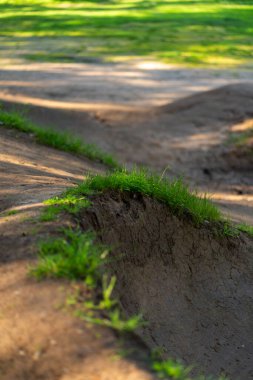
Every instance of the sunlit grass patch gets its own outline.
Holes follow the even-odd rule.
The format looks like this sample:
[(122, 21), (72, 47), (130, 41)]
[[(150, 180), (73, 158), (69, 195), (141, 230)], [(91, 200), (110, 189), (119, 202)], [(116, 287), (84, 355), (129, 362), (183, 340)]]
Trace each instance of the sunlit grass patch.
[(169, 359), (165, 360), (155, 360), (153, 363), (153, 369), (157, 374), (160, 379), (169, 380), (175, 379), (176, 380), (228, 380), (226, 377), (222, 376), (217, 377), (201, 375), (191, 376), (190, 374), (193, 368), (193, 366), (187, 366), (185, 365), (181, 362), (177, 360)]
[(101, 264), (101, 257), (105, 251), (105, 248), (94, 243), (95, 238), (94, 234), (88, 232), (84, 233), (70, 229), (63, 229), (63, 236), (56, 239), (46, 241), (41, 243), (39, 247), (39, 264), (30, 271), (35, 277), (39, 279), (47, 277), (56, 278), (63, 278), (84, 280), (89, 285), (95, 285), (101, 276), (99, 272)]
[[(106, 275), (104, 266), (109, 252), (107, 248), (97, 242), (95, 234), (91, 232), (84, 232), (79, 229), (66, 228), (60, 231), (62, 236), (57, 238), (47, 240), (40, 243), (38, 253), (39, 257), (38, 264), (30, 269), (30, 275), (39, 280), (47, 278), (62, 278), (74, 281), (83, 281), (88, 289), (96, 294), (95, 300), (91, 298), (82, 303), (72, 297), (70, 304), (77, 304), (77, 308), (75, 314), (79, 317), (90, 323), (108, 327), (121, 332), (131, 332), (143, 324), (142, 315), (134, 315), (129, 318), (123, 318), (118, 305), (118, 301), (114, 298), (112, 294), (116, 281), (116, 276), (110, 277)], [(89, 292), (90, 296), (93, 294)]]
[[(150, 57), (172, 63), (194, 66), (198, 65), (207, 66), (231, 66), (244, 65), (252, 67), (253, 56), (252, 47), (252, 38), (253, 0), (247, 0), (220, 0), (200, 1), (190, 0), (176, 1), (151, 0), (93, 1), (69, 0), (71, 1), (45, 0), (23, 1), (12, 0), (0, 2), (0, 17), (1, 45), (13, 53), (33, 57), (33, 59), (66, 60), (66, 55), (71, 60), (81, 61), (91, 57), (99, 57), (104, 60), (114, 60), (121, 56)], [(17, 42), (16, 50), (9, 45), (7, 39), (11, 38)], [(48, 40), (54, 41), (54, 48), (48, 49)], [(72, 43), (64, 46), (64, 40)]]
[(157, 200), (167, 205), (173, 213), (179, 216), (189, 216), (198, 227), (205, 222), (211, 223), (210, 228), (215, 227), (214, 232), (220, 236), (237, 237), (241, 231), (250, 233), (253, 227), (246, 225), (235, 225), (228, 219), (222, 216), (220, 211), (206, 195), (200, 195), (195, 191), (191, 191), (184, 183), (182, 179), (174, 180), (170, 180), (159, 175), (150, 173), (146, 170), (142, 169), (135, 169), (131, 171), (121, 169), (110, 173), (104, 174), (90, 175), (80, 184), (67, 190), (60, 196), (44, 202), (46, 206), (42, 213), (41, 218), (42, 221), (47, 221), (55, 219), (62, 211), (77, 215), (79, 211), (90, 206), (92, 202), (90, 196), (98, 194), (109, 190), (113, 190), (123, 192), (139, 193)]
[(245, 232), (252, 237), (253, 237), (253, 226), (248, 225), (245, 223), (237, 225), (238, 230), (239, 230), (243, 232)]
[(4, 111), (0, 109), (0, 126), (7, 128), (19, 130), (19, 131), (30, 134), (35, 137), (36, 141), (41, 144), (52, 147), (59, 150), (76, 154), (103, 163), (111, 168), (115, 168), (119, 167), (119, 165), (114, 158), (110, 155), (100, 150), (97, 146), (85, 143), (81, 140), (68, 133), (64, 133), (52, 130), (52, 129), (40, 127), (32, 123), (19, 114), (14, 112), (10, 113)]
[(83, 194), (87, 194), (87, 191), (94, 191), (96, 192), (108, 190), (113, 190), (137, 192), (155, 199), (168, 205), (175, 213), (180, 215), (185, 213), (190, 214), (196, 223), (201, 223), (204, 221), (217, 221), (221, 219), (221, 215), (219, 211), (206, 196), (198, 196), (197, 193), (191, 192), (181, 179), (173, 181), (163, 178), (162, 178), (155, 174), (150, 174), (143, 170), (136, 169), (130, 172), (122, 170), (113, 172), (106, 175), (97, 175), (88, 177), (84, 182), (77, 187), (69, 190), (70, 193), (78, 195)]
[(80, 209), (88, 207), (90, 204), (90, 202), (86, 197), (82, 196), (74, 196), (70, 194), (66, 194), (59, 197), (58, 196), (45, 201), (44, 202), (44, 203), (46, 207), (44, 208), (40, 217), (40, 220), (45, 222), (46, 221), (50, 221), (54, 220), (57, 216), (58, 215), (63, 212), (68, 212), (68, 213), (73, 215), (77, 214)]

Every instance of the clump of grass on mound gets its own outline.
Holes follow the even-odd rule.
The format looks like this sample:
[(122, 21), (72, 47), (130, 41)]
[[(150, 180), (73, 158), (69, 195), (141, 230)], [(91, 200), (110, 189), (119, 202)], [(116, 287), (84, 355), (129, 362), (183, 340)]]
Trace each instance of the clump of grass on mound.
[(67, 152), (73, 153), (82, 156), (84, 156), (92, 160), (98, 161), (112, 168), (119, 168), (119, 165), (115, 159), (110, 155), (102, 151), (97, 147), (95, 145), (83, 143), (81, 140), (67, 133), (60, 132), (47, 128), (48, 129), (39, 127), (28, 121), (22, 116), (19, 114), (14, 112), (12, 113), (6, 112), (0, 109), (0, 121), (2, 126), (7, 128), (19, 130), (19, 131), (31, 134), (34, 136), (37, 142), (54, 148), (60, 150)]
[[(82, 304), (76, 312), (77, 315), (88, 322), (109, 327), (122, 332), (131, 332), (143, 324), (141, 315), (134, 315), (127, 319), (123, 318), (120, 312), (117, 300), (112, 297), (112, 294), (116, 281), (115, 275), (110, 278), (104, 273), (104, 264), (109, 251), (106, 247), (97, 243), (95, 234), (91, 232), (83, 232), (77, 228), (76, 231), (70, 228), (60, 230), (62, 236), (57, 238), (42, 242), (39, 246), (39, 260), (37, 265), (30, 270), (30, 274), (37, 279), (50, 278), (65, 278), (71, 280), (82, 280), (88, 289), (97, 291), (96, 303), (91, 299)], [(74, 298), (74, 303), (79, 302)], [(100, 315), (103, 311), (103, 316)]]
[(40, 220), (44, 222), (54, 220), (59, 213), (64, 212), (68, 212), (68, 213), (73, 215), (77, 214), (80, 209), (88, 207), (90, 205), (90, 201), (84, 196), (75, 196), (71, 194), (66, 194), (59, 197), (57, 196), (47, 200), (43, 203), (47, 206), (43, 209), (41, 216), (40, 215)]
[(169, 380), (169, 379), (184, 380), (228, 380), (226, 377), (222, 376), (218, 378), (218, 379), (211, 376), (198, 375), (194, 377), (191, 377), (190, 374), (193, 368), (193, 366), (189, 366), (187, 367), (179, 361), (171, 359), (167, 359), (169, 360), (155, 360), (153, 363), (153, 369), (157, 374), (160, 379)]
[(219, 221), (221, 217), (220, 211), (213, 205), (207, 197), (199, 197), (196, 192), (190, 192), (187, 186), (180, 180), (170, 181), (162, 178), (154, 174), (149, 174), (143, 170), (134, 170), (130, 172), (122, 170), (104, 175), (99, 175), (91, 176), (77, 187), (68, 191), (68, 195), (70, 193), (77, 196), (81, 194), (88, 194), (92, 192), (96, 192), (108, 190), (114, 190), (136, 192), (149, 196), (168, 205), (174, 212), (180, 215), (187, 213), (191, 215), (194, 221), (198, 224), (207, 221)]
[(91, 203), (87, 196), (108, 190), (125, 191), (142, 193), (142, 194), (153, 198), (165, 204), (177, 215), (190, 215), (192, 219), (197, 226), (204, 222), (216, 223), (218, 235), (232, 237), (238, 236), (240, 232), (245, 232), (249, 235), (253, 236), (253, 227), (246, 224), (234, 225), (228, 220), (224, 218), (218, 208), (205, 196), (200, 196), (195, 192), (191, 192), (181, 179), (172, 181), (162, 178), (155, 174), (150, 174), (144, 170), (136, 169), (131, 172), (124, 170), (119, 170), (103, 175), (90, 175), (84, 182), (73, 188), (69, 189), (59, 197), (56, 197), (44, 202), (48, 207), (45, 208), (41, 216), (41, 221), (49, 221), (55, 219), (60, 212), (65, 211), (75, 216), (83, 208), (89, 207)]
[(39, 263), (31, 272), (36, 278), (41, 279), (46, 277), (63, 278), (67, 278), (71, 280), (77, 279), (84, 280), (88, 285), (92, 285), (96, 284), (100, 277), (101, 256), (105, 253), (105, 247), (94, 244), (95, 236), (91, 233), (87, 233), (83, 234), (79, 231), (74, 231), (71, 229), (62, 229), (63, 236), (55, 239), (42, 242), (39, 247)]
[[(39, 262), (31, 271), (32, 275), (39, 279), (47, 277), (66, 278), (72, 280), (83, 280), (87, 287), (96, 292), (96, 298), (92, 292), (90, 298), (80, 305), (79, 294), (68, 299), (68, 305), (77, 305), (76, 315), (88, 322), (112, 328), (120, 332), (132, 332), (143, 325), (142, 315), (134, 315), (127, 319), (122, 317), (118, 302), (113, 296), (113, 292), (116, 282), (116, 277), (106, 275), (105, 265), (109, 252), (104, 246), (97, 244), (95, 234), (90, 232), (82, 232), (79, 228), (75, 230), (67, 229), (62, 230), (63, 236), (40, 244), (39, 251)], [(80, 209), (88, 207), (91, 201), (86, 197), (108, 189), (123, 191), (139, 192), (163, 202), (180, 214), (186, 211), (191, 214), (195, 221), (199, 223), (205, 220), (212, 221), (220, 220), (221, 216), (217, 208), (205, 197), (198, 197), (196, 193), (191, 193), (181, 180), (171, 182), (154, 175), (150, 175), (142, 170), (135, 170), (130, 173), (126, 171), (117, 171), (112, 174), (91, 176), (76, 188), (69, 189), (65, 193), (46, 202), (51, 214), (55, 216), (62, 211), (76, 214)], [(193, 367), (186, 367), (180, 362), (172, 359), (164, 360), (158, 355), (150, 355), (150, 366), (160, 379), (195, 380), (213, 379), (202, 375), (191, 378), (190, 373)], [(220, 376), (219, 380), (226, 379)]]
[(253, 226), (248, 225), (244, 223), (242, 224), (237, 225), (237, 229), (240, 231), (245, 232), (252, 237), (253, 237)]

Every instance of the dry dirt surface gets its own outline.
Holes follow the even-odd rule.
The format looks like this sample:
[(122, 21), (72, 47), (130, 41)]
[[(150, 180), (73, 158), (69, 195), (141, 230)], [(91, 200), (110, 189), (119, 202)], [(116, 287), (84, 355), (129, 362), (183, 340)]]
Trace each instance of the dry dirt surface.
[(253, 172), (250, 159), (240, 154), (234, 153), (228, 143), (230, 133), (234, 127), (238, 128), (252, 118), (253, 102), (253, 84), (233, 84), (213, 90), (193, 95), (187, 97), (162, 106), (126, 108), (115, 109), (108, 106), (96, 111), (62, 109), (42, 106), (25, 105), (9, 102), (3, 102), (6, 109), (21, 109), (33, 121), (42, 125), (50, 125), (58, 130), (70, 132), (87, 142), (96, 144), (105, 150), (115, 155), (124, 164), (131, 166), (135, 164), (143, 165), (162, 172), (166, 169), (166, 174), (173, 177), (182, 176), (193, 188), (197, 186), (200, 191), (207, 192), (219, 205), (224, 213), (236, 221), (253, 224)]
[(128, 165), (137, 164), (145, 165), (152, 169), (162, 171), (167, 167), (167, 174), (174, 176), (183, 175), (188, 183), (204, 192), (208, 192), (219, 205), (224, 213), (237, 221), (253, 224), (253, 182), (252, 165), (244, 156), (230, 151), (225, 143), (229, 132), (234, 126), (252, 118), (252, 99), (253, 71), (231, 70), (216, 70), (186, 69), (155, 62), (135, 60), (112, 64), (82, 64), (52, 63), (2, 62), (0, 73), (0, 101), (24, 105), (27, 113), (36, 123), (52, 126), (60, 130), (67, 130), (88, 142), (95, 143), (102, 148), (116, 155), (121, 162)]
[(58, 194), (68, 187), (80, 181), (88, 171), (101, 172), (104, 168), (88, 160), (76, 158), (68, 154), (37, 145), (27, 136), (0, 128), (0, 181), (1, 185), (0, 242), (0, 358), (0, 380), (106, 380), (110, 379), (121, 380), (155, 380), (154, 376), (147, 371), (146, 355), (145, 350), (134, 341), (131, 345), (134, 350), (133, 358), (124, 359), (121, 354), (125, 349), (112, 332), (101, 328), (92, 328), (74, 316), (72, 311), (67, 308), (66, 301), (75, 286), (66, 282), (50, 281), (38, 282), (28, 277), (29, 266), (33, 265), (36, 255), (38, 242), (56, 234), (58, 228), (69, 226), (72, 222), (65, 219), (58, 222), (41, 224), (38, 219), (43, 200)]
[[(92, 65), (22, 64), (0, 68), (0, 98), (7, 110), (14, 106), (24, 110), (29, 118), (41, 125), (49, 125), (59, 130), (67, 131), (116, 155), (121, 162), (130, 166), (138, 163), (161, 172), (166, 168), (166, 175), (173, 177), (183, 174), (189, 184), (211, 194), (220, 207), (236, 221), (245, 221), (253, 225), (253, 172), (250, 165), (235, 167), (226, 143), (230, 130), (253, 117), (253, 72), (239, 72), (188, 70), (136, 62), (130, 65)], [(181, 357), (186, 363), (196, 364), (208, 373), (222, 372), (231, 375), (232, 380), (253, 378), (252, 367), (252, 241), (245, 237), (229, 239), (214, 236), (208, 225), (198, 230), (189, 220), (173, 217), (165, 207), (142, 197), (133, 198), (111, 195), (99, 199), (89, 215), (83, 215), (83, 228), (90, 226), (105, 233), (101, 236), (106, 243), (116, 243), (119, 250), (125, 254), (115, 269), (120, 280), (118, 290), (124, 310), (128, 313), (141, 309), (151, 326), (140, 333), (150, 347), (160, 346), (173, 356)], [(67, 284), (52, 282), (37, 283), (27, 277), (27, 266), (35, 258), (37, 240), (53, 233), (60, 226), (36, 223), (43, 200), (80, 181), (87, 172), (104, 171), (103, 166), (37, 145), (27, 136), (0, 128), (0, 261), (0, 312), (1, 343), (0, 348), (0, 378), (6, 380), (18, 379), (73, 380), (149, 380), (154, 378), (138, 355), (142, 355), (142, 349), (137, 348), (136, 360), (118, 358), (118, 342), (113, 334), (106, 330), (95, 331), (73, 317), (65, 307), (66, 294), (69, 290)], [(61, 220), (66, 226), (71, 221)]]
[(141, 312), (148, 324), (139, 334), (151, 348), (161, 347), (167, 355), (182, 358), (187, 365), (195, 364), (198, 370), (204, 370), (205, 374), (225, 375), (232, 379), (248, 380), (253, 378), (253, 260), (253, 239), (245, 235), (230, 238), (218, 233), (218, 228), (209, 223), (197, 228), (187, 215), (179, 218), (172, 214), (166, 205), (138, 194), (107, 192), (93, 198), (91, 207), (80, 216), (84, 230), (91, 227), (100, 233), (102, 242), (114, 248), (113, 256), (110, 260), (110, 269), (118, 277), (117, 288), (123, 309), (130, 315)]

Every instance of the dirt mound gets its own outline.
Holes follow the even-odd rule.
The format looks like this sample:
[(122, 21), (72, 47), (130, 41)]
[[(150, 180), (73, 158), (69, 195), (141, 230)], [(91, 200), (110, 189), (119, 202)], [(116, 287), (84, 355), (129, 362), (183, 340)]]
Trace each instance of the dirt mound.
[(216, 375), (222, 373), (229, 375), (233, 379), (249, 379), (253, 377), (252, 357), (253, 353), (253, 269), (253, 241), (247, 236), (233, 237), (229, 238), (221, 235), (208, 223), (198, 229), (187, 215), (179, 218), (172, 214), (168, 207), (154, 200), (138, 194), (107, 192), (94, 197), (92, 207), (80, 215), (83, 229), (92, 228), (99, 232), (102, 241), (113, 247), (113, 259), (110, 264), (110, 268), (117, 275), (118, 281), (117, 290), (123, 308), (127, 314), (142, 313), (148, 325), (139, 332), (145, 342), (152, 348), (159, 347), (172, 357), (180, 357), (188, 364), (196, 364), (197, 368)]
[[(148, 363), (148, 353), (135, 341), (127, 342), (127, 346), (123, 345), (110, 330), (88, 325), (72, 315), (74, 311), (66, 306), (67, 299), (77, 291), (76, 284), (60, 281), (50, 281), (38, 282), (28, 277), (28, 267), (34, 264), (33, 260), (37, 257), (38, 243), (56, 235), (60, 229), (70, 227), (72, 222), (66, 217), (54, 222), (41, 223), (39, 217), (43, 200), (58, 194), (68, 187), (81, 181), (87, 172), (102, 172), (103, 166), (86, 159), (74, 157), (69, 154), (35, 144), (32, 138), (21, 133), (0, 128), (0, 295), (0, 329), (1, 333), (0, 354), (0, 380), (108, 380), (157, 380), (156, 376), (150, 372), (150, 363)], [(124, 358), (123, 352), (127, 352), (132, 349), (130, 357)]]
[(179, 100), (174, 103), (159, 107), (158, 112), (164, 112), (172, 114), (175, 113), (179, 113), (193, 111), (194, 108), (198, 108), (196, 115), (201, 117), (205, 116), (209, 119), (218, 119), (226, 121), (234, 121), (253, 114), (249, 107), (253, 101), (253, 84), (240, 83), (238, 84), (227, 85), (219, 88), (201, 93)]

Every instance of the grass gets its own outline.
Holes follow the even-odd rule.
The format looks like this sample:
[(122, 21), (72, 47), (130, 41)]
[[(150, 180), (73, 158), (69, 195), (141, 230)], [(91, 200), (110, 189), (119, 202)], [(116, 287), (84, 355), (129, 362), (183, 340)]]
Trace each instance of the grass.
[[(153, 363), (153, 369), (157, 374), (160, 379), (165, 379), (169, 380), (173, 379), (178, 380), (213, 380), (216, 378), (209, 376), (199, 375), (194, 377), (190, 376), (190, 372), (192, 371), (193, 367), (189, 366), (187, 367), (184, 365), (179, 361), (169, 359), (167, 360), (155, 360)], [(226, 378), (222, 376), (217, 379), (218, 380), (226, 380)]]
[(102, 1), (62, 0), (0, 0), (0, 26), (1, 56), (25, 57), (32, 60), (45, 61), (76, 61), (81, 62), (115, 60), (127, 57), (146, 57), (161, 60), (166, 62), (193, 66), (236, 67), (240, 65), (252, 67), (253, 0), (124, 0), (118, 1), (106, 0)]
[(182, 364), (181, 363), (171, 359), (167, 359), (169, 360), (159, 361), (154, 361), (153, 364), (153, 369), (157, 374), (159, 378), (164, 379), (178, 379), (182, 380), (185, 379), (189, 380), (189, 374), (192, 369), (191, 367), (186, 367)]
[(41, 243), (39, 247), (39, 257), (40, 259), (38, 265), (30, 272), (38, 279), (51, 277), (56, 278), (66, 278), (72, 280), (83, 280), (87, 285), (94, 286), (98, 282), (100, 275), (101, 258), (107, 252), (104, 247), (94, 244), (95, 238), (94, 234), (90, 233), (82, 233), (79, 231), (74, 231), (71, 229), (65, 229), (62, 231), (63, 237), (58, 238)]
[[(39, 260), (36, 266), (30, 268), (30, 274), (34, 277), (39, 280), (46, 278), (63, 278), (74, 281), (78, 280), (82, 280), (89, 289), (93, 289), (97, 292), (96, 299), (97, 304), (92, 300), (87, 301), (80, 306), (76, 312), (78, 316), (90, 323), (108, 327), (121, 332), (131, 332), (143, 324), (141, 315), (134, 315), (128, 319), (122, 318), (118, 305), (118, 301), (111, 296), (116, 282), (116, 277), (114, 276), (109, 279), (105, 273), (104, 266), (106, 258), (108, 254), (108, 249), (97, 243), (95, 234), (91, 232), (83, 232), (78, 229), (74, 230), (69, 228), (61, 230), (62, 237), (55, 238), (41, 243), (39, 247)], [(71, 304), (77, 303), (76, 299), (71, 298)]]
[(163, 179), (157, 175), (148, 174), (146, 171), (136, 169), (131, 172), (129, 172), (122, 170), (113, 172), (106, 175), (97, 175), (88, 177), (83, 183), (76, 187), (68, 190), (66, 195), (81, 196), (95, 192), (110, 190), (137, 192), (156, 199), (166, 204), (178, 215), (189, 214), (197, 224), (207, 221), (218, 221), (221, 219), (221, 215), (219, 211), (210, 201), (207, 197), (200, 197), (194, 192), (190, 192), (187, 186), (180, 180), (170, 181), (166, 179)]
[(60, 213), (64, 212), (64, 211), (69, 213), (70, 214), (74, 215), (78, 213), (80, 209), (88, 207), (90, 204), (90, 202), (86, 197), (82, 196), (74, 196), (70, 194), (67, 194), (61, 197), (55, 197), (48, 200), (44, 201), (44, 203), (47, 207), (44, 208), (40, 217), (40, 220), (44, 222), (54, 220)]
[[(83, 280), (87, 286), (97, 291), (97, 296), (89, 299), (82, 303), (75, 312), (77, 316), (90, 323), (111, 328), (120, 332), (133, 332), (144, 323), (141, 315), (134, 315), (128, 319), (122, 318), (117, 300), (113, 296), (113, 291), (117, 280), (115, 276), (109, 277), (105, 272), (105, 266), (109, 251), (104, 247), (96, 243), (94, 234), (90, 232), (83, 233), (81, 230), (63, 229), (63, 237), (41, 243), (39, 251), (39, 261), (37, 266), (31, 269), (31, 273), (38, 279), (47, 277), (66, 278), (72, 280)], [(76, 214), (82, 208), (90, 205), (86, 196), (110, 189), (121, 191), (140, 192), (145, 195), (153, 197), (173, 208), (176, 213), (182, 214), (186, 212), (191, 214), (195, 221), (199, 223), (206, 220), (211, 221), (221, 220), (221, 215), (208, 199), (198, 197), (196, 193), (190, 193), (188, 188), (180, 181), (171, 182), (155, 175), (150, 175), (142, 170), (135, 170), (130, 173), (122, 170), (105, 175), (92, 176), (75, 188), (69, 189), (60, 197), (47, 201), (48, 208), (57, 208), (57, 213), (64, 211)], [(213, 380), (213, 377), (202, 375), (191, 377), (190, 373), (194, 367), (186, 366), (176, 360), (168, 359), (163, 361), (159, 351), (151, 355), (150, 366), (160, 379), (191, 380)], [(237, 229), (253, 234), (253, 228), (246, 225), (239, 225)], [(68, 299), (68, 304), (73, 306), (78, 303), (79, 293)], [(225, 222), (230, 234), (234, 233), (230, 228)], [(222, 376), (217, 380), (226, 380)]]
[(47, 128), (43, 128), (33, 124), (17, 113), (13, 112), (12, 113), (6, 112), (0, 109), (0, 126), (16, 130), (33, 135), (38, 143), (55, 148), (62, 151), (73, 153), (80, 156), (86, 157), (92, 160), (100, 162), (112, 168), (118, 168), (119, 165), (114, 158), (110, 155), (102, 151), (97, 147), (93, 145), (84, 143), (79, 139), (69, 134), (55, 131), (51, 129)]
[(19, 211), (14, 209), (7, 211), (2, 214), (5, 216), (10, 216), (18, 214)]
[(241, 224), (237, 225), (238, 230), (244, 232), (245, 232), (252, 237), (253, 237), (253, 226), (248, 225), (244, 223), (245, 224)]
[(253, 227), (246, 224), (233, 225), (230, 220), (223, 217), (217, 207), (212, 203), (208, 197), (198, 195), (197, 192), (191, 192), (181, 179), (172, 181), (161, 177), (155, 174), (149, 174), (146, 170), (140, 169), (135, 169), (130, 172), (122, 169), (106, 174), (89, 175), (82, 183), (75, 187), (70, 188), (59, 197), (56, 197), (44, 202), (46, 206), (41, 216), (42, 221), (54, 220), (60, 213), (64, 211), (76, 216), (81, 209), (89, 207), (92, 201), (87, 197), (107, 190), (124, 191), (128, 191), (134, 193), (139, 193), (153, 198), (165, 204), (178, 216), (190, 216), (197, 226), (206, 222), (215, 223), (217, 227), (216, 233), (218, 236), (237, 237), (241, 231), (253, 236)]

